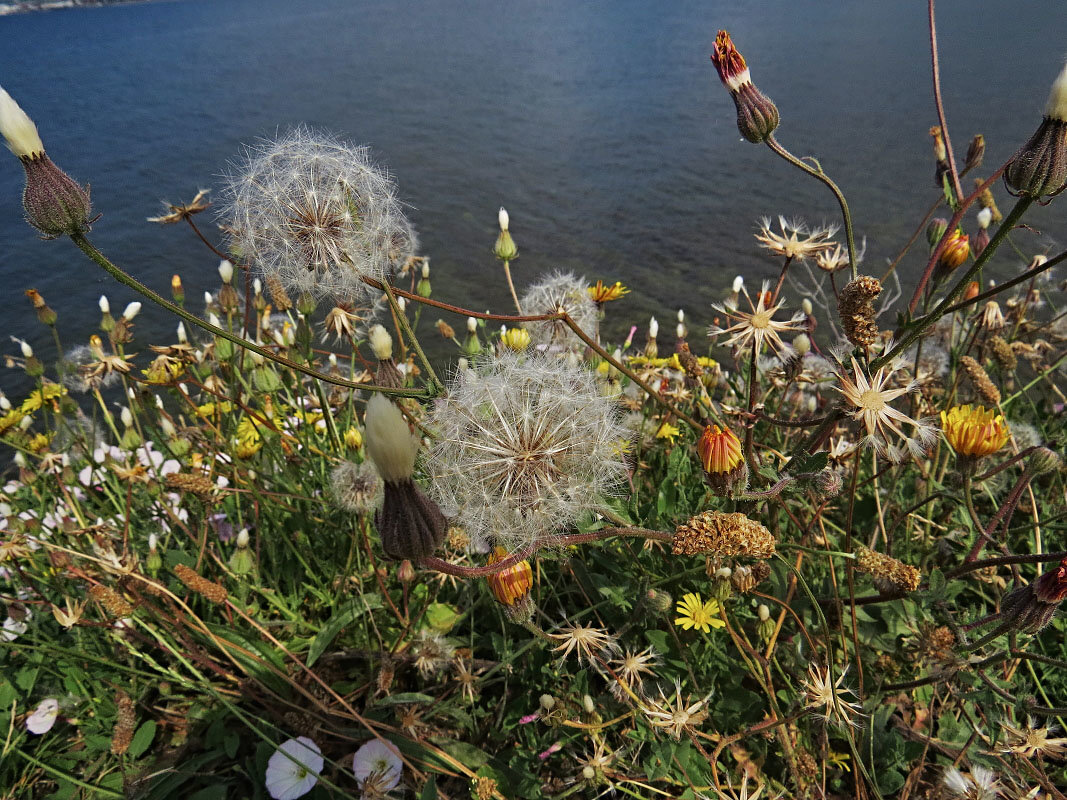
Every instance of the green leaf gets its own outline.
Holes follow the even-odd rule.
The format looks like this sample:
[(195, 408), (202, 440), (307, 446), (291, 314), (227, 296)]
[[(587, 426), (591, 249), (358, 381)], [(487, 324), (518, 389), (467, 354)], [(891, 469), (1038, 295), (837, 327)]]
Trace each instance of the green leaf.
[(360, 600), (356, 600), (346, 608), (337, 611), (327, 622), (311, 642), (308, 653), (307, 662), (308, 667), (312, 666), (343, 629), (368, 610), (367, 605)]
[(941, 570), (935, 567), (930, 573), (928, 594), (930, 601), (937, 601), (944, 597), (946, 589), (946, 581)]
[(155, 721), (149, 720), (144, 723), (137, 729), (132, 738), (127, 752), (130, 757), (135, 759), (142, 755), (148, 748), (151, 744), (156, 733), (157, 727)]
[(668, 655), (671, 651), (671, 643), (667, 632), (660, 630), (645, 630), (645, 639), (662, 655)]
[(419, 800), (436, 800), (438, 796), (436, 784), (436, 778), (434, 775), (430, 775), (423, 787), (419, 795)]
[(470, 769), (475, 770), (488, 762), (489, 756), (482, 750), (468, 743), (456, 740), (439, 740), (435, 739), (434, 742), (450, 755), (457, 759)]
[(226, 800), (228, 792), (228, 785), (220, 783), (200, 790), (193, 794), (188, 796), (187, 800)]
[(452, 606), (445, 603), (432, 603), (427, 609), (424, 618), (425, 625), (437, 632), (446, 635), (463, 615)]

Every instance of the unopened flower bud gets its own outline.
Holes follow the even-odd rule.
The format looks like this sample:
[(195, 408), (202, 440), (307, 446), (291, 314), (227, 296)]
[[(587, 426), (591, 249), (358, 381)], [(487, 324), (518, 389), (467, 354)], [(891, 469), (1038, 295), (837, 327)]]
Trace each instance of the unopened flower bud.
[(244, 548), (249, 546), (249, 532), (247, 528), (243, 528), (238, 532), (235, 543), (238, 548)]
[(141, 310), (142, 304), (136, 300), (127, 305), (122, 315), (123, 318), (128, 322), (133, 320)]
[(369, 343), (372, 351), (378, 360), (383, 361), (391, 359), (393, 344), (392, 338), (384, 326), (377, 324), (370, 328), (368, 335)]
[(983, 134), (976, 134), (969, 144), (965, 159), (964, 170), (971, 170), (980, 167), (984, 159), (985, 149), (985, 143)]
[(59, 236), (80, 234), (88, 230), (91, 210), (89, 192), (54, 164), (45, 152), (43, 144), (32, 121), (4, 89), (0, 88), (0, 131), (12, 152), (18, 157), (24, 168), (26, 179), (23, 200), (27, 221), (46, 238), (55, 238)]
[(228, 284), (232, 281), (234, 266), (229, 260), (223, 259), (218, 266), (218, 270), (220, 277), (224, 284)]
[(774, 103), (754, 86), (745, 60), (736, 48), (727, 32), (720, 29), (716, 38), (711, 59), (724, 86), (728, 89), (735, 104), (738, 128), (744, 138), (753, 143), (761, 143), (767, 140), (779, 124), (779, 113)]
[(101, 295), (98, 301), (98, 305), (101, 313), (104, 314), (110, 314), (110, 308), (109, 301), (106, 295)]
[(811, 316), (813, 312), (813, 306), (811, 300), (808, 298), (804, 298), (802, 301), (802, 310), (805, 315)]
[(760, 604), (757, 610), (759, 620), (757, 630), (759, 637), (763, 642), (768, 642), (773, 635), (775, 625), (774, 621), (770, 619), (770, 610), (768, 606), (764, 604)]
[(179, 305), (183, 303), (185, 298), (184, 289), (179, 275), (173, 274), (171, 281), (171, 286), (172, 296), (175, 302), (179, 304)]
[(546, 711), (552, 711), (556, 704), (555, 698), (551, 695), (546, 693), (540, 696), (539, 701), (540, 706)]
[(948, 227), (948, 220), (938, 217), (931, 220), (926, 231), (926, 236), (928, 243), (931, 248), (935, 247), (944, 235)]
[(791, 345), (800, 357), (811, 351), (811, 341), (808, 335), (803, 333), (795, 337)]
[(414, 581), (416, 575), (414, 567), (412, 563), (409, 559), (403, 559), (397, 569), (397, 578), (401, 584), (407, 585)]
[(649, 610), (658, 615), (668, 614), (673, 608), (673, 599), (670, 594), (663, 590), (659, 589), (649, 589), (644, 596), (644, 600)]
[(595, 705), (593, 700), (590, 695), (587, 694), (583, 696), (583, 706), (587, 714), (592, 715), (595, 711)]
[(493, 250), (495, 256), (499, 259), (505, 261), (512, 261), (518, 257), (518, 252), (517, 247), (509, 231), (509, 216), (507, 211), (502, 206), (498, 213), (498, 219), (500, 227), (500, 231)]
[(1039, 475), (1058, 470), (1062, 464), (1062, 460), (1056, 452), (1046, 447), (1040, 447), (1031, 454), (1029, 461), (1029, 465), (1034, 474)]
[(1007, 165), (1004, 172), (1005, 183), (1017, 195), (1027, 196), (1035, 199), (1058, 194), (1067, 183), (1067, 67), (1065, 67), (1052, 86), (1043, 120), (1035, 133)]
[(958, 228), (949, 235), (938, 259), (938, 267), (946, 272), (950, 272), (965, 263), (971, 254), (969, 236)]

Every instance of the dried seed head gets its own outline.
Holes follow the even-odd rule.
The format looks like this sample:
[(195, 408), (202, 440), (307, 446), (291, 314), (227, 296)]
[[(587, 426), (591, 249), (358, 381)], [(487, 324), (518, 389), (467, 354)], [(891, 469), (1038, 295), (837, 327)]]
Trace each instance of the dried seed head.
[(993, 406), (999, 405), (1001, 398), (1000, 391), (989, 377), (984, 368), (973, 358), (969, 356), (963, 356), (960, 360), (960, 364), (979, 397), (986, 403)]
[(1017, 359), (1015, 353), (1005, 339), (998, 335), (991, 337), (990, 342), (992, 349), (993, 356), (1002, 370), (1009, 372), (1014, 371), (1017, 366)]
[(767, 528), (740, 513), (726, 513), (715, 511), (705, 511), (677, 527), (672, 546), (672, 553), (685, 555), (708, 554), (723, 556), (743, 556), (762, 559), (770, 558), (775, 552), (775, 540)]
[(878, 582), (882, 582), (899, 591), (907, 593), (914, 591), (918, 588), (920, 581), (920, 574), (917, 569), (890, 556), (873, 551), (868, 548), (862, 546), (856, 549), (856, 569), (860, 571), (871, 575)]
[[(549, 315), (564, 312), (584, 331), (588, 333), (594, 329), (598, 309), (587, 291), (587, 281), (568, 272), (558, 272), (527, 288), (522, 297), (520, 305), (526, 315)], [(561, 348), (580, 345), (580, 341), (564, 321), (558, 319), (522, 323), (529, 332), (534, 346), (541, 348)]]
[(882, 285), (876, 278), (869, 276), (859, 276), (844, 287), (839, 298), (838, 309), (846, 337), (854, 345), (860, 347), (868, 346), (874, 343), (878, 336), (879, 330), (875, 321), (876, 313), (873, 302), (882, 291)]
[(216, 486), (207, 476), (196, 473), (179, 473), (168, 474), (165, 478), (165, 482), (169, 488), (195, 495), (202, 501), (206, 503), (212, 501)]
[(402, 213), (391, 178), (372, 164), (367, 147), (352, 147), (326, 134), (299, 128), (249, 151), (243, 163), (236, 165), (222, 194), (219, 212), (231, 234), (233, 248), (258, 269), (270, 285), (273, 276), (289, 291), (346, 300), (368, 299), (372, 291), (362, 279), (385, 280), (414, 255), (416, 244), (414, 231)]
[(213, 603), (219, 604), (225, 602), (228, 593), (224, 587), (199, 575), (196, 571), (184, 564), (177, 564), (172, 571), (187, 588)]
[(128, 694), (120, 689), (116, 691), (115, 700), (117, 712), (110, 749), (112, 754), (119, 755), (125, 754), (131, 744), (136, 722), (135, 706)]
[(382, 497), (382, 483), (377, 473), (369, 463), (363, 462), (358, 464), (347, 460), (337, 465), (331, 473), (331, 487), (332, 495), (338, 504), (348, 511), (359, 514), (368, 514), (376, 508)]
[(90, 594), (94, 600), (101, 604), (111, 617), (122, 618), (133, 614), (134, 607), (114, 590), (109, 587), (98, 584), (90, 588)]

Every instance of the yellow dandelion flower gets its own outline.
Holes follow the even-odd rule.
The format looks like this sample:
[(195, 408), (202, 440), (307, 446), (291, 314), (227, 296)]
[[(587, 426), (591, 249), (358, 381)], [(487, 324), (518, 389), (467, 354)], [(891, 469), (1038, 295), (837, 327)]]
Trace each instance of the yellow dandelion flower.
[(21, 408), (13, 408), (1, 417), (0, 415), (0, 435), (17, 425), (26, 415)]
[(196, 407), (196, 411), (198, 415), (205, 418), (223, 414), (230, 412), (233, 407), (231, 402), (227, 401), (223, 401), (219, 403), (210, 402)]
[(631, 291), (623, 286), (620, 282), (616, 281), (614, 285), (606, 285), (602, 280), (598, 280), (595, 286), (588, 287), (587, 291), (590, 297), (595, 303), (600, 304), (618, 299)]
[(718, 603), (714, 598), (704, 602), (698, 593), (688, 593), (676, 604), (676, 613), (680, 615), (674, 621), (675, 625), (681, 627), (685, 630), (696, 629), (707, 634), (711, 628), (720, 628), (725, 627), (725, 622), (719, 617), (720, 607)]
[(503, 346), (512, 351), (521, 351), (527, 348), (531, 341), (531, 335), (527, 329), (519, 327), (506, 329), (502, 334), (500, 340)]
[(344, 433), (344, 441), (346, 446), (355, 449), (359, 449), (363, 443), (363, 437), (362, 432), (357, 428), (351, 427)]
[(851, 768), (849, 762), (851, 756), (847, 753), (831, 752), (827, 756), (828, 763), (846, 772), (851, 772)]
[(659, 427), (656, 432), (656, 438), (661, 439), (668, 439), (671, 444), (673, 444), (676, 438), (680, 433), (680, 429), (668, 422), (664, 421)]
[(66, 388), (60, 384), (50, 383), (46, 383), (41, 387), (31, 392), (29, 396), (24, 400), (19, 409), (23, 415), (37, 411), (48, 401), (53, 400), (68, 393)]
[(705, 429), (698, 444), (698, 452), (705, 470), (710, 473), (729, 473), (738, 467), (743, 459), (741, 444), (737, 436), (729, 429), (722, 429), (717, 425), (709, 425)]
[(249, 458), (259, 451), (263, 445), (257, 422), (251, 416), (245, 416), (238, 424), (237, 428), (235, 454), (241, 458)]
[(27, 442), (26, 447), (28, 450), (34, 453), (38, 453), (47, 448), (51, 440), (51, 434), (38, 433)]
[(985, 456), (995, 453), (1005, 445), (1009, 437), (1009, 429), (1002, 415), (998, 414), (993, 410), (987, 410), (982, 406), (961, 405), (940, 413), (944, 434), (954, 451), (960, 456)]

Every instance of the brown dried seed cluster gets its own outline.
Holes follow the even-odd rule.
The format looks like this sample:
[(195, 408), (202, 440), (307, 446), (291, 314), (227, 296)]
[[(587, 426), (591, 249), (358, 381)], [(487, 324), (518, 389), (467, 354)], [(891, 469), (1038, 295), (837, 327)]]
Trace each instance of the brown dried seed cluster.
[(952, 631), (946, 626), (924, 628), (921, 635), (920, 646), (922, 654), (931, 660), (944, 661), (951, 657), (956, 638)]
[(266, 284), (273, 304), (277, 311), (283, 313), (293, 307), (292, 301), (285, 289), (282, 283), (276, 275), (268, 275), (266, 278)]
[(678, 526), (673, 541), (672, 552), (677, 555), (692, 555), (709, 553), (722, 556), (745, 556), (755, 558), (769, 558), (775, 554), (775, 540), (767, 528), (739, 513), (726, 513), (715, 511), (706, 511), (692, 518), (688, 522)]
[(963, 356), (960, 361), (961, 366), (973, 385), (978, 396), (986, 403), (996, 407), (1001, 401), (1001, 395), (999, 390), (991, 380), (983, 367), (973, 358), (969, 356)]
[(129, 748), (135, 728), (136, 719), (134, 703), (126, 692), (120, 689), (116, 692), (115, 701), (117, 708), (117, 715), (111, 743), (111, 752), (116, 755), (123, 755)]
[(116, 617), (125, 617), (131, 615), (134, 609), (133, 606), (114, 590), (109, 587), (97, 584), (90, 589), (90, 594), (94, 600), (101, 604), (110, 615)]
[(476, 776), (472, 782), (472, 795), (479, 800), (489, 800), (496, 794), (498, 785), (496, 780), (491, 777), (485, 776)]
[(883, 290), (879, 280), (870, 276), (859, 276), (845, 286), (839, 297), (838, 307), (839, 313), (846, 337), (855, 346), (868, 346), (874, 343), (878, 336), (879, 330), (875, 320), (876, 313), (873, 302)]
[(680, 342), (676, 349), (679, 361), (688, 376), (694, 378), (700, 378), (704, 373), (704, 368), (700, 366), (698, 359), (691, 353), (690, 348), (687, 342)]
[(186, 587), (214, 603), (224, 603), (227, 597), (227, 590), (222, 586), (201, 576), (192, 569), (183, 564), (179, 564), (174, 567), (174, 573)]
[(992, 336), (990, 342), (994, 358), (1002, 369), (1006, 371), (1014, 371), (1017, 366), (1017, 359), (1015, 354), (1010, 345), (1001, 336)]
[(194, 494), (203, 501), (207, 502), (212, 499), (215, 486), (213, 482), (205, 476), (200, 474), (179, 472), (166, 475), (165, 481), (168, 487), (183, 492)]
[(920, 581), (920, 573), (916, 568), (906, 564), (890, 556), (873, 551), (868, 548), (862, 546), (856, 550), (856, 568), (861, 572), (869, 574), (878, 581), (883, 581), (904, 592), (912, 592), (918, 588)]

